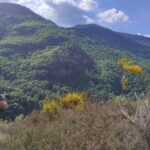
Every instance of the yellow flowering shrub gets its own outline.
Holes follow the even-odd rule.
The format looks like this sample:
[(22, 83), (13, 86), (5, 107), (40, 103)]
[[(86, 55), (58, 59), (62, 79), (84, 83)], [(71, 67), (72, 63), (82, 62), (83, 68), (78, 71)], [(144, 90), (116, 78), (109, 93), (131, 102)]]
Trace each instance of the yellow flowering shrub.
[(127, 60), (129, 59), (124, 58), (120, 58), (118, 61), (118, 64), (123, 67), (124, 66), (128, 66), (132, 64), (132, 61)]
[(125, 71), (127, 73), (131, 73), (135, 75), (139, 75), (138, 76), (142, 75), (143, 71), (141, 66), (137, 65), (134, 65), (133, 62), (125, 58), (122, 58), (118, 60), (118, 65), (120, 65), (122, 69), (123, 73), (121, 81), (121, 85), (123, 90), (125, 90), (127, 88), (128, 80), (125, 76)]
[(60, 102), (62, 106), (66, 108), (70, 108), (74, 109), (78, 111), (83, 111), (84, 109), (84, 104), (85, 98), (83, 93), (78, 93), (72, 92), (74, 93), (69, 93), (65, 95), (65, 96), (61, 98)]
[(118, 64), (122, 67), (123, 71), (131, 73), (137, 75), (142, 75), (143, 69), (142, 71), (142, 67), (138, 65), (134, 65), (133, 62), (125, 58), (121, 58), (120, 60), (119, 58)]
[(142, 75), (142, 68), (140, 66), (136, 65), (133, 65), (129, 66), (123, 66), (124, 71), (126, 71), (132, 73), (136, 75)]
[(60, 107), (56, 100), (51, 100), (53, 101), (49, 101), (43, 104), (43, 109), (47, 114), (52, 115), (58, 113), (60, 109)]
[(126, 89), (128, 84), (128, 80), (123, 76), (121, 80), (121, 85), (123, 90), (125, 90)]

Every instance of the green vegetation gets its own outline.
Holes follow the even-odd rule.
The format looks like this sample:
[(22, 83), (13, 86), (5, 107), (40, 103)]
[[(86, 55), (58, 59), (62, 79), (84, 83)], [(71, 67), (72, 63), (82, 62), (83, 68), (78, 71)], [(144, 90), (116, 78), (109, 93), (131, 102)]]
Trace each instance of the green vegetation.
[(50, 21), (44, 19), (24, 7), (12, 4), (0, 4), (0, 64), (0, 91), (10, 94), (9, 109), (6, 111), (1, 110), (0, 117), (7, 119), (15, 119), (15, 117), (21, 114), (26, 115), (30, 113), (34, 109), (41, 109), (40, 103), (48, 97), (49, 99), (58, 97), (72, 91), (85, 91), (92, 95), (93, 99), (99, 99), (106, 100), (113, 99), (121, 93), (120, 87), (121, 73), (116, 61), (123, 56), (126, 56), (131, 59), (139, 65), (143, 67), (144, 75), (139, 78), (130, 75), (130, 82), (125, 94), (128, 96), (133, 96), (132, 89), (136, 82), (136, 91), (139, 93), (148, 93), (150, 81), (149, 77), (150, 73), (150, 66), (149, 68), (150, 60), (150, 46), (142, 39), (139, 43), (139, 39), (135, 38), (135, 41), (132, 35), (126, 35), (109, 30), (96, 25), (83, 25), (72, 28), (60, 28)]

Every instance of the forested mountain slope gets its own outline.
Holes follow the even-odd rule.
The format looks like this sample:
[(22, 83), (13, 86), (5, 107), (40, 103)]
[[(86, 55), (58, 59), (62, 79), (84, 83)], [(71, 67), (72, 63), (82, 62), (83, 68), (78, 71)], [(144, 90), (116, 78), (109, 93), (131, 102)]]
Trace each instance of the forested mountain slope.
[(127, 56), (134, 61), (143, 66), (144, 72), (143, 76), (138, 79), (131, 75), (131, 82), (126, 93), (130, 95), (134, 83), (138, 84), (136, 90), (139, 92), (146, 92), (149, 86), (150, 64), (150, 45), (149, 38), (147, 38), (115, 32), (97, 25), (80, 25), (70, 28), (63, 28), (59, 27), (54, 23), (41, 17), (24, 7), (14, 4), (0, 3), (0, 91), (10, 93), (10, 108), (6, 112), (2, 112), (1, 115), (13, 118), (20, 113), (27, 114), (34, 108), (39, 108), (38, 102), (41, 101), (47, 97), (54, 97), (65, 92), (73, 90), (88, 91), (93, 95), (98, 96), (105, 100), (106, 100), (120, 94), (120, 79), (121, 73), (117, 64), (117, 60), (121, 57)]

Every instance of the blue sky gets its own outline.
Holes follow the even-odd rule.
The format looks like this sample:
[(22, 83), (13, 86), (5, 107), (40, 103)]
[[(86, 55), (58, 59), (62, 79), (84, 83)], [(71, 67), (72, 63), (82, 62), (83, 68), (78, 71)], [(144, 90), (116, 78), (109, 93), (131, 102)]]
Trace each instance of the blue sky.
[(0, 2), (10, 2), (20, 4), (29, 8), (38, 14), (44, 17), (53, 21), (60, 26), (67, 27), (73, 26), (78, 24), (82, 24), (95, 23), (106, 27), (116, 31), (124, 32), (142, 35), (146, 36), (150, 36), (150, 0), (0, 0)]

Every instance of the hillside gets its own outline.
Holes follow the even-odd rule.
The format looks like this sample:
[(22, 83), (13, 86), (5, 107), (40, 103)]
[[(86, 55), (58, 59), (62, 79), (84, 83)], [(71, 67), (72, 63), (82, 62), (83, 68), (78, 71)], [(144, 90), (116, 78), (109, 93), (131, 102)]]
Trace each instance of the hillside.
[(35, 108), (40, 108), (38, 102), (43, 100), (47, 97), (52, 98), (69, 91), (76, 90), (88, 91), (90, 93), (95, 97), (100, 97), (104, 100), (107, 100), (120, 94), (120, 77), (121, 73), (117, 65), (117, 60), (121, 57), (126, 56), (136, 62), (144, 68), (144, 75), (139, 79), (135, 78), (131, 76), (132, 81), (126, 94), (131, 95), (131, 89), (136, 81), (138, 80), (136, 89), (139, 93), (144, 92), (148, 89), (149, 83), (150, 67), (150, 46), (149, 39), (137, 36), (115, 32), (97, 25), (80, 25), (70, 28), (63, 28), (59, 27), (54, 23), (43, 18), (34, 13), (25, 7), (14, 4), (0, 3), (0, 65), (0, 91), (10, 93), (10, 102), (9, 100), (10, 107), (6, 112), (2, 111), (1, 116), (14, 118), (20, 114), (27, 114)]

